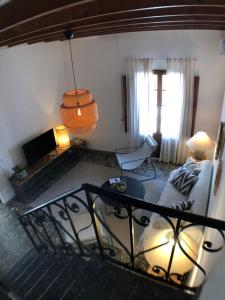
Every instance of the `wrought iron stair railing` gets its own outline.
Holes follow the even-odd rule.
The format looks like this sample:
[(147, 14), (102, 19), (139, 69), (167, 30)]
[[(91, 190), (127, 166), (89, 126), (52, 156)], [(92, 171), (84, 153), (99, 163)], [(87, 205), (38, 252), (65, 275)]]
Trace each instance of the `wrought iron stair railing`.
[[(139, 199), (108, 191), (90, 184), (83, 184), (81, 188), (66, 193), (38, 207), (28, 211), (19, 217), (20, 222), (37, 251), (50, 251), (56, 254), (74, 255), (78, 254), (83, 256), (96, 255), (123, 266), (138, 273), (170, 284), (193, 293), (197, 292), (204, 282), (207, 276), (207, 266), (204, 261), (205, 255), (218, 253), (224, 248), (225, 240), (225, 222), (218, 220), (149, 203)], [(106, 206), (104, 199), (112, 200), (112, 206)]]

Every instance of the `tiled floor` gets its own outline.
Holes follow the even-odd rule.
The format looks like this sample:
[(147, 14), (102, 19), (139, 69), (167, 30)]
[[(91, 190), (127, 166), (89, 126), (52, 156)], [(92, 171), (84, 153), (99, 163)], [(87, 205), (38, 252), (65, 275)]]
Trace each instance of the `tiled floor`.
[[(120, 176), (120, 171), (118, 167), (113, 168), (108, 167), (89, 162), (81, 161), (58, 181), (56, 182), (45, 192), (33, 202), (31, 204), (32, 208), (38, 206), (64, 193), (73, 189), (78, 188), (84, 183), (90, 183), (95, 185), (100, 186), (107, 180), (111, 177), (115, 177)], [(155, 180), (142, 182), (145, 188), (145, 200), (150, 202), (156, 203), (163, 188), (165, 183), (166, 182), (160, 179)], [(146, 179), (146, 177), (141, 175), (135, 174), (130, 172), (128, 173), (124, 172), (124, 176), (125, 175), (141, 180)]]
[(0, 279), (2, 274), (10, 270), (14, 264), (24, 256), (24, 255), (32, 246), (30, 242), (22, 228), (15, 213), (8, 207), (0, 203)]
[[(115, 177), (120, 175), (120, 171), (119, 168), (108, 167), (84, 161), (81, 161), (58, 181), (54, 184), (45, 192), (33, 202), (31, 204), (32, 207), (37, 207), (62, 194), (79, 187), (84, 183), (89, 183), (100, 186), (111, 177)], [(120, 241), (128, 248), (130, 247), (129, 233), (128, 228), (128, 220), (121, 220), (112, 216), (107, 216), (106, 213), (104, 203), (98, 198), (98, 207), (101, 208), (101, 212), (104, 216), (104, 220)], [(166, 182), (160, 179), (154, 179), (156, 180), (144, 181), (143, 183), (145, 190), (145, 196), (144, 200), (148, 202), (157, 203), (157, 202)], [(91, 223), (90, 216), (83, 206), (78, 214), (82, 215), (79, 218), (76, 214), (72, 216), (74, 222), (77, 230), (86, 227)], [(146, 179), (145, 176), (134, 174), (130, 172), (128, 173), (124, 172), (125, 175), (141, 180)], [(85, 230), (83, 233), (83, 240), (90, 239), (91, 233)], [(64, 221), (60, 219), (64, 227), (69, 231), (71, 230), (70, 225), (68, 228), (68, 222)], [(58, 217), (58, 207), (52, 207), (53, 213), (57, 219)], [(139, 237), (143, 229), (139, 232), (137, 240), (135, 240), (135, 246), (138, 247)], [(81, 192), (80, 194), (81, 198), (86, 201)], [(140, 231), (140, 227), (136, 230)], [(115, 239), (114, 241), (113, 240), (115, 246)]]

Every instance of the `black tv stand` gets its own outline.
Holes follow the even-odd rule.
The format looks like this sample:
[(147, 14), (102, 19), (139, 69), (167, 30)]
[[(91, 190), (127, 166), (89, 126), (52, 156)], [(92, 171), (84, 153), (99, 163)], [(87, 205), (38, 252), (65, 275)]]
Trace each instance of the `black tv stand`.
[(80, 151), (87, 146), (84, 140), (81, 140), (80, 143), (72, 143), (70, 147), (66, 148), (67, 149), (58, 148), (53, 151), (49, 153), (38, 161), (30, 166), (27, 166), (26, 170), (27, 172), (27, 176), (23, 178), (20, 178), (16, 176), (11, 176), (9, 180), (16, 195), (17, 200), (24, 202), (30, 202), (34, 200), (41, 194), (45, 191), (55, 182), (59, 179), (80, 161)]

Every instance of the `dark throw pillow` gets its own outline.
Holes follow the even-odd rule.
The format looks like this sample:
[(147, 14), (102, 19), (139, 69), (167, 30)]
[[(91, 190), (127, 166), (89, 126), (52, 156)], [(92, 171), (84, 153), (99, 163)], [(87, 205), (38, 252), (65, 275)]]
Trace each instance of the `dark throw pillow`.
[(177, 202), (177, 203), (171, 205), (171, 208), (181, 211), (190, 210), (194, 202), (194, 200), (188, 200), (186, 201)]
[(183, 169), (178, 173), (177, 173), (171, 181), (171, 184), (180, 192), (184, 195), (188, 195), (196, 182), (198, 178), (197, 176), (188, 171), (184, 169)]
[(198, 175), (201, 171), (199, 163), (191, 158), (188, 158), (184, 165), (183, 164), (182, 169), (184, 169), (194, 174), (194, 175)]

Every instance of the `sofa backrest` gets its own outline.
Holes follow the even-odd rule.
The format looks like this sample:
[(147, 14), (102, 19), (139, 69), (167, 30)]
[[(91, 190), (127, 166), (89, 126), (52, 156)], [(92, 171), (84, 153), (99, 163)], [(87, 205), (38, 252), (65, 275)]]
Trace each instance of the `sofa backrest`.
[(208, 202), (210, 191), (212, 173), (213, 167), (211, 161), (207, 160), (205, 160), (200, 162), (200, 165), (201, 171), (198, 176), (198, 180), (192, 189), (189, 195), (188, 199), (190, 200), (194, 200), (194, 202), (192, 208), (192, 212), (195, 214), (206, 215), (207, 213)]

